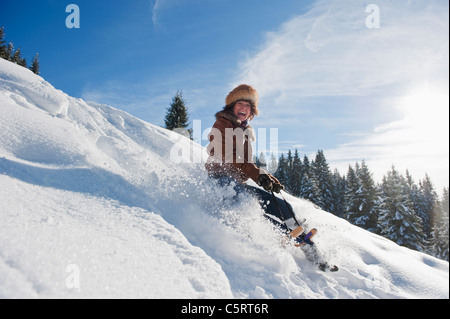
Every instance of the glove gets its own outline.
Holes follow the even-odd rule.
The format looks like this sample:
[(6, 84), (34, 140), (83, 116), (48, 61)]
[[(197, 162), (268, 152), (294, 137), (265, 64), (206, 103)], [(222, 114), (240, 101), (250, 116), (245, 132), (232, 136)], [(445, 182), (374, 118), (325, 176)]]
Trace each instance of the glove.
[(274, 192), (279, 193), (282, 191), (280, 190), (284, 190), (284, 186), (282, 184), (278, 183), (273, 183), (273, 186), (272, 187)]
[(258, 185), (263, 187), (266, 191), (272, 191), (273, 187), (273, 183), (271, 179), (268, 174), (260, 174), (260, 176), (258, 178)]
[(260, 174), (259, 178), (258, 179), (258, 185), (262, 186), (266, 191), (273, 191), (277, 193), (280, 193), (284, 188), (284, 186), (273, 176), (269, 174)]
[(280, 193), (282, 189), (283, 191), (285, 188), (279, 181), (279, 180), (272, 175), (270, 174), (268, 174), (272, 181), (272, 190), (277, 193)]

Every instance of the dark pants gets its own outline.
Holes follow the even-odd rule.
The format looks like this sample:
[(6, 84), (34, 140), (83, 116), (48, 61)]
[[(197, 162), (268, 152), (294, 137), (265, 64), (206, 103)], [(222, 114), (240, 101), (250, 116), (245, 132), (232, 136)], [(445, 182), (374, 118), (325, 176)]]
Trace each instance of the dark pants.
[(229, 186), (234, 182), (234, 189), (236, 192), (236, 201), (240, 193), (245, 193), (258, 199), (265, 213), (265, 215), (270, 221), (284, 229), (286, 229), (286, 225), (291, 230), (297, 227), (292, 215), (293, 210), (291, 205), (275, 195), (275, 200), (273, 194), (260, 188), (255, 187), (238, 183), (229, 177), (221, 176), (223, 177), (213, 177), (221, 187)]
[(262, 189), (246, 185), (245, 187), (249, 194), (257, 198), (259, 201), (265, 213), (265, 215), (269, 220), (278, 225), (283, 229), (286, 229), (286, 226), (291, 230), (295, 229), (298, 226), (295, 221), (292, 215), (293, 211), (292, 207), (289, 203), (275, 195)]

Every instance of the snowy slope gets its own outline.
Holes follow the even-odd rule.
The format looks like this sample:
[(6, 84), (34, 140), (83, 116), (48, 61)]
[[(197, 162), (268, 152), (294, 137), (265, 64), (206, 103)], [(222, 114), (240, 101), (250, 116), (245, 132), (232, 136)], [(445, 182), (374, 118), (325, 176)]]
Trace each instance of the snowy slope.
[[(0, 298), (448, 298), (449, 263), (399, 246), (385, 239), (353, 226), (343, 220), (316, 208), (307, 201), (287, 196), (298, 215), (321, 231), (314, 239), (324, 256), (341, 267), (338, 273), (323, 273), (309, 263), (298, 249), (280, 246), (280, 236), (263, 217), (255, 199), (248, 198), (231, 205), (232, 189), (221, 189), (208, 180), (200, 160), (205, 151), (202, 147), (171, 132), (144, 122), (116, 109), (69, 97), (26, 69), (0, 59)], [(194, 156), (180, 162), (180, 156)], [(182, 153), (179, 147), (192, 150)]]

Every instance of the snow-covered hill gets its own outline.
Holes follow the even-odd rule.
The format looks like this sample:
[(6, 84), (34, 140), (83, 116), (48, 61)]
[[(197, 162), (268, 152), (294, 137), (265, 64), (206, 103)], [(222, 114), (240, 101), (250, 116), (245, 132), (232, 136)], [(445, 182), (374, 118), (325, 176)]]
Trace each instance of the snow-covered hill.
[(209, 181), (201, 163), (179, 163), (179, 146), (189, 148), (197, 159), (205, 155), (202, 147), (176, 134), (142, 121), (120, 110), (70, 97), (28, 70), (0, 58), (0, 298), (449, 298), (449, 263), (399, 246), (388, 240), (365, 231), (315, 207), (307, 201), (287, 196), (298, 215), (320, 230), (315, 240), (323, 255), (342, 269), (336, 273), (324, 273), (309, 263), (297, 248), (281, 248), (279, 235), (262, 216), (256, 200), (250, 198), (233, 205), (227, 200), (233, 195), (232, 189), (221, 189)]

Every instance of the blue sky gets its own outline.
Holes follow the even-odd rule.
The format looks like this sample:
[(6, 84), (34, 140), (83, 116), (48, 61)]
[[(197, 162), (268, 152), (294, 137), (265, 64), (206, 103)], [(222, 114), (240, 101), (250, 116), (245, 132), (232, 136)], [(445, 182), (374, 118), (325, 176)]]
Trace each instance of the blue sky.
[[(165, 112), (177, 90), (182, 90), (190, 112), (190, 120), (201, 120), (202, 131), (212, 126), (215, 112), (223, 107), (226, 94), (237, 84), (246, 83), (253, 85), (260, 93), (260, 115), (251, 124), (257, 130), (266, 128), (269, 142), (269, 128), (278, 128), (278, 151), (283, 152), (295, 148), (312, 159), (318, 149), (322, 149), (332, 169), (337, 168), (343, 174), (347, 172), (348, 165), (364, 159), (378, 181), (393, 165), (403, 173), (407, 168), (417, 181), (428, 172), (439, 193), (448, 183), (449, 169), (449, 90), (448, 0), (339, 0), (300, 1), (296, 0), (136, 0), (131, 1), (99, 0), (83, 1), (39, 0), (2, 0), (0, 4), (0, 25), (5, 26), (6, 38), (20, 48), (29, 62), (37, 51), (40, 55), (42, 76), (54, 86), (73, 96), (117, 107), (153, 124), (163, 125)], [(67, 29), (65, 7), (72, 2), (80, 7), (80, 29)], [(369, 28), (368, 24), (377, 12), (365, 9), (373, 3), (379, 10), (379, 28)]]

